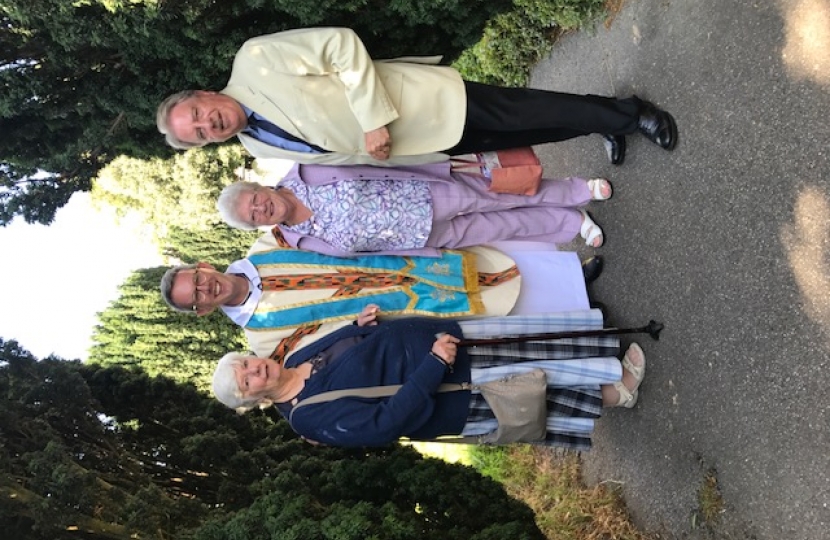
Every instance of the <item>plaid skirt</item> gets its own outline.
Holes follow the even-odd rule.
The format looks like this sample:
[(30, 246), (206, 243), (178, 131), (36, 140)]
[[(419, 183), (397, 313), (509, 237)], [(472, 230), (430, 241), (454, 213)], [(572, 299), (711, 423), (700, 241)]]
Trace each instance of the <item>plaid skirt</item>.
[[(473, 384), (477, 384), (538, 368), (545, 369), (548, 381), (547, 398), (548, 415), (546, 440), (533, 444), (557, 446), (575, 450), (590, 450), (594, 419), (601, 417), (602, 401), (600, 386), (621, 380), (622, 370), (618, 359), (619, 341), (616, 337), (603, 336), (469, 347), (467, 351), (471, 359)], [(602, 327), (601, 313), (596, 310), (583, 312), (502, 317), (460, 322), (465, 337), (493, 337), (496, 332), (501, 336), (546, 332), (595, 329)], [(498, 425), (494, 415), (481, 394), (474, 392), (471, 397), (469, 414), (462, 435), (467, 436), (481, 435), (494, 431)]]

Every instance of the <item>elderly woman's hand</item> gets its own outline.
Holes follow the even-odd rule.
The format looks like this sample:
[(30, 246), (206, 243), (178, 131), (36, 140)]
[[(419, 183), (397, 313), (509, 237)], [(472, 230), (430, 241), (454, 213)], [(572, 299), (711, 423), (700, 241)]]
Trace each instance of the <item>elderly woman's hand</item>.
[(375, 304), (368, 304), (362, 311), (357, 320), (357, 325), (360, 327), (368, 325), (378, 325), (377, 317), (380, 311), (380, 307)]
[(432, 353), (440, 358), (449, 366), (453, 365), (455, 361), (457, 352), (457, 344), (460, 340), (454, 336), (447, 334), (441, 334), (434, 343), (431, 350)]

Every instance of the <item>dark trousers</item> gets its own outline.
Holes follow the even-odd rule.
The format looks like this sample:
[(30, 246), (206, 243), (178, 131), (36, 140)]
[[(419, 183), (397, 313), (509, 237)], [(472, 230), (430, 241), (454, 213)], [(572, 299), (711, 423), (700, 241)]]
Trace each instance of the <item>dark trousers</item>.
[(641, 102), (635, 97), (620, 99), (590, 95), (579, 95), (524, 88), (500, 87), (465, 81), (467, 96), (467, 114), (464, 131), (460, 143), (446, 152), (452, 155), (536, 145), (564, 140), (593, 133), (623, 135), (636, 132)]

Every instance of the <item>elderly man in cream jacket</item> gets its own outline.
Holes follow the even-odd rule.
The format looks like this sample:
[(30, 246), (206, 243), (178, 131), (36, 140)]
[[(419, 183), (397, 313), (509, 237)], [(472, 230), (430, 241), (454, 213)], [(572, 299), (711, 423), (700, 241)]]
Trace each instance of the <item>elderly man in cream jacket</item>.
[(593, 133), (603, 135), (611, 163), (620, 164), (624, 158), (625, 135), (639, 132), (666, 150), (674, 149), (678, 132), (671, 114), (635, 96), (626, 99), (561, 93), (522, 88), (504, 88), (463, 81), (454, 68), (437, 65), (439, 57), (373, 61), (358, 36), (348, 28), (314, 28), (288, 31), (250, 39), (237, 53), (228, 85), (220, 92), (192, 90), (171, 95), (158, 107), (157, 124), (171, 146), (182, 149), (225, 141), (236, 135), (254, 157), (287, 159), (302, 163), (329, 164), (409, 165), (443, 161), (453, 155), (554, 142)]

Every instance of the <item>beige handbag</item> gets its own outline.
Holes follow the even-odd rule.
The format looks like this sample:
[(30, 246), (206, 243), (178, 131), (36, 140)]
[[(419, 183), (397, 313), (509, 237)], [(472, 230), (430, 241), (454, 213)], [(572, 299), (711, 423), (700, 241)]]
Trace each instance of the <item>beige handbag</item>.
[(515, 442), (530, 442), (543, 440), (546, 435), (546, 422), (547, 414), (546, 393), (547, 385), (545, 372), (538, 368), (526, 373), (508, 377), (478, 385), (479, 390), (496, 416), (498, 427), (495, 432), (478, 437), (480, 444), (505, 444)]
[[(458, 442), (496, 445), (517, 442), (533, 442), (543, 440), (546, 435), (546, 422), (547, 414), (546, 391), (547, 385), (545, 372), (541, 369), (536, 368), (529, 372), (504, 378), (478, 385), (467, 383), (444, 383), (439, 386), (438, 392), (446, 392), (475, 389), (479, 390), (496, 416), (498, 428), (495, 432), (481, 436), (439, 439), (442, 442)], [(370, 398), (387, 397), (393, 395), (400, 389), (402, 385), (390, 385), (330, 391), (315, 395), (299, 402), (292, 409), (288, 419), (290, 424), (294, 412), (302, 406), (325, 402), (345, 397), (365, 397)]]

